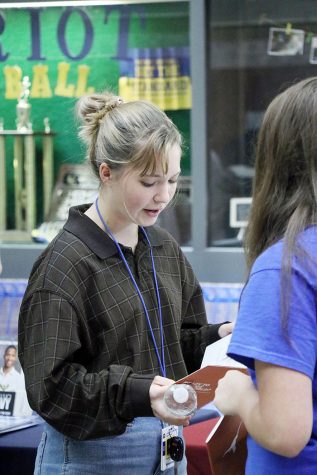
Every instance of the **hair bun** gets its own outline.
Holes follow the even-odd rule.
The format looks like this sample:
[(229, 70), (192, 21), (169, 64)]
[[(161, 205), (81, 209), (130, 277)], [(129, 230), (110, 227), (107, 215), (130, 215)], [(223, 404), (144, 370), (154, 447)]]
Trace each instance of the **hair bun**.
[(124, 102), (123, 99), (118, 96), (116, 96), (108, 100), (106, 104), (105, 103), (105, 108), (106, 112), (108, 112)]
[(116, 108), (116, 107), (124, 102), (123, 99), (117, 96), (114, 96), (107, 100), (105, 104), (96, 114), (96, 118), (100, 123), (107, 113)]

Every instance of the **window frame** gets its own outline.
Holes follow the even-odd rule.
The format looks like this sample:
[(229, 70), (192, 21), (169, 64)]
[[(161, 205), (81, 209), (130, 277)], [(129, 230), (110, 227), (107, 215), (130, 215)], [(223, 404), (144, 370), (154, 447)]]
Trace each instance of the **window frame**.
[(246, 275), (246, 268), (244, 251), (242, 247), (229, 248), (208, 246), (208, 202), (207, 198), (208, 185), (206, 177), (208, 176), (207, 163), (208, 152), (207, 143), (207, 96), (208, 92), (207, 83), (208, 79), (207, 74), (207, 32), (206, 5), (205, 0), (189, 0), (189, 16), (190, 61), (192, 89), (191, 132), (191, 163), (192, 197), (191, 223), (192, 247), (183, 247), (183, 251), (191, 263), (200, 282), (210, 282), (237, 283), (244, 282)]

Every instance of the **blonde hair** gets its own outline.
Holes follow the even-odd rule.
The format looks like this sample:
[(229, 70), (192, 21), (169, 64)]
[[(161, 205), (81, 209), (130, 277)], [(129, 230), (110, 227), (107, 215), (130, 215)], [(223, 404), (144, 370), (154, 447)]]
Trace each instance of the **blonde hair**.
[(176, 144), (181, 146), (182, 142), (181, 136), (177, 128), (164, 112), (150, 102), (138, 100), (129, 102), (125, 102), (119, 97), (106, 90), (105, 92), (82, 96), (77, 103), (76, 109), (77, 115), (83, 122), (79, 132), (79, 136), (87, 146), (87, 158), (90, 163), (95, 174), (99, 179), (99, 168), (102, 163), (106, 163), (112, 169), (118, 169), (126, 165), (131, 165), (135, 168), (140, 169), (142, 174), (153, 173), (157, 165), (157, 159), (161, 160), (164, 172), (166, 172), (168, 164), (167, 160), (170, 149)]

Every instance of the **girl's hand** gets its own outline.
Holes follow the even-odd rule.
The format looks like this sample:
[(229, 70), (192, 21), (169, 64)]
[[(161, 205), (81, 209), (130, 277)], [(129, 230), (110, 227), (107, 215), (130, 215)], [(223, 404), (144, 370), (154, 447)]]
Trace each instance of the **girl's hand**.
[(239, 410), (243, 407), (244, 403), (253, 392), (255, 397), (257, 397), (257, 392), (250, 377), (242, 372), (235, 370), (229, 370), (223, 378), (219, 380), (215, 395), (214, 403), (221, 412), (226, 415), (241, 415)]
[(234, 322), (229, 322), (231, 323), (226, 323), (220, 326), (218, 330), (219, 337), (222, 338), (232, 333), (234, 326)]
[(155, 376), (155, 377), (150, 387), (150, 391), (149, 391), (152, 410), (154, 415), (161, 420), (169, 424), (176, 425), (181, 425), (186, 426), (189, 424), (190, 416), (184, 417), (178, 417), (174, 415), (169, 411), (164, 402), (164, 394), (168, 387), (172, 385), (175, 381), (170, 379), (159, 376)]

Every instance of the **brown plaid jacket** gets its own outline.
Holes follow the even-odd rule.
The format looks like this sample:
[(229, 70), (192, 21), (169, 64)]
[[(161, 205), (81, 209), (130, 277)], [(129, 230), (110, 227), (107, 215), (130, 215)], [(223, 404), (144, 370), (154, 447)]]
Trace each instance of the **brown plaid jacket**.
[[(30, 406), (55, 428), (66, 435), (80, 440), (123, 433), (129, 421), (138, 416), (153, 416), (149, 398), (149, 388), (155, 375), (161, 373), (141, 302), (113, 241), (93, 222), (84, 213), (89, 204), (70, 209), (69, 218), (63, 229), (34, 264), (21, 307), (19, 322), (19, 356), (24, 372)], [(218, 325), (208, 325), (200, 286), (189, 264), (177, 243), (165, 230), (154, 226), (147, 229), (154, 256), (163, 315), (164, 347), (167, 377), (177, 380), (199, 367), (206, 345), (218, 339)], [(147, 307), (156, 340), (160, 350), (159, 321), (149, 248), (141, 232), (135, 253), (122, 245), (123, 251), (138, 284)]]

